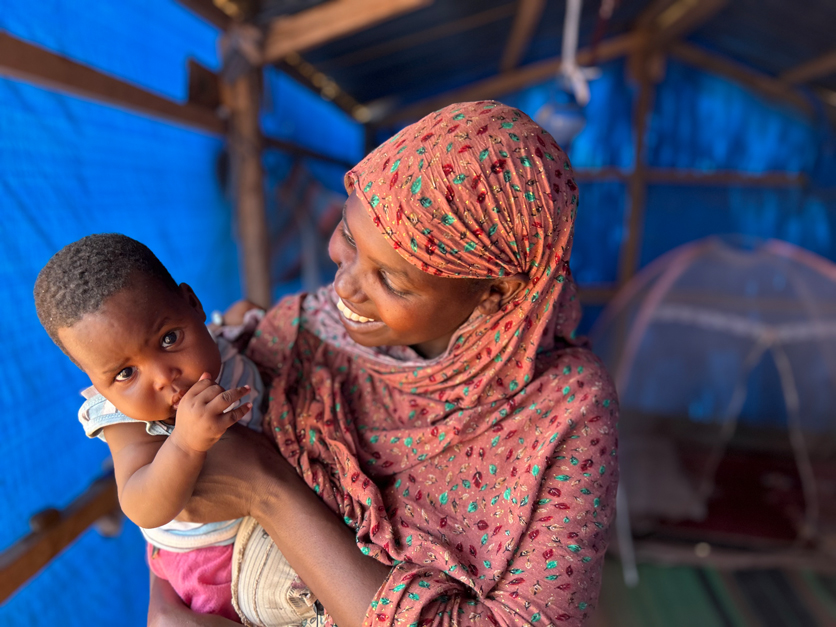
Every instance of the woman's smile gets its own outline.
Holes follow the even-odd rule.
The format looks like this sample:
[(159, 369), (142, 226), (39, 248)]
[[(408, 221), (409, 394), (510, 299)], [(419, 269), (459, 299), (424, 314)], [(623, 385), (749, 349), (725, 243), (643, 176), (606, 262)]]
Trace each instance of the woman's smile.
[(386, 325), (381, 320), (375, 320), (358, 314), (353, 311), (346, 305), (342, 299), (338, 297), (336, 305), (342, 316), (344, 324), (353, 330), (363, 332), (378, 330)]

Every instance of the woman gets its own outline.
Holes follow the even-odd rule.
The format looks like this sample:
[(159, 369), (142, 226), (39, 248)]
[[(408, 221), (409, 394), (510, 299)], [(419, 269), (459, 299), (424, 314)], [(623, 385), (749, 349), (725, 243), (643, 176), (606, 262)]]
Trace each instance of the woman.
[[(349, 199), (329, 247), (338, 269), (334, 284), (312, 295), (285, 298), (264, 319), (248, 351), (272, 379), (268, 420), (277, 447), (297, 475), (272, 452), (236, 430), (213, 454), (190, 513), (197, 520), (251, 515), (259, 521), (296, 572), (319, 599), (329, 620), (340, 625), (519, 624), (584, 624), (596, 601), (617, 479), (615, 425), (618, 412), (614, 389), (600, 362), (573, 337), (580, 311), (568, 264), (578, 197), (568, 159), (548, 134), (523, 113), (492, 101), (451, 105), (410, 126), (379, 147), (345, 176)], [(152, 612), (183, 614), (161, 601), (169, 591), (153, 585)]]

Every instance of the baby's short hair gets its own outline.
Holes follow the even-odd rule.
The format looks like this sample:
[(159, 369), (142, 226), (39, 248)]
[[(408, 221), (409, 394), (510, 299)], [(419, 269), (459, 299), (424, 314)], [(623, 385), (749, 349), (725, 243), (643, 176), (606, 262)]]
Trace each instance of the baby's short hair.
[(150, 249), (141, 243), (122, 234), (110, 233), (90, 235), (66, 246), (53, 256), (39, 273), (34, 288), (35, 305), (40, 322), (56, 345), (67, 353), (58, 336), (58, 329), (71, 327), (85, 315), (99, 310), (107, 299), (127, 286), (137, 273), (159, 280), (163, 287), (175, 290), (179, 287), (167, 270)]

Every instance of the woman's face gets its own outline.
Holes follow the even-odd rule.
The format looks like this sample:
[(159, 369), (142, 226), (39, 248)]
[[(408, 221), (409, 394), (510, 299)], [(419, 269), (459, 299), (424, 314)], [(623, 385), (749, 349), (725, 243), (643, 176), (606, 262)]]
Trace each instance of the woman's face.
[(329, 255), (338, 267), (334, 283), (343, 324), (352, 339), (363, 346), (409, 345), (426, 358), (435, 357), (445, 351), (453, 334), (470, 316), (476, 307), (490, 298), (491, 283), (434, 276), (421, 271), (402, 258), (376, 227), (354, 191), (344, 205), (343, 218), (332, 235), (329, 245)]

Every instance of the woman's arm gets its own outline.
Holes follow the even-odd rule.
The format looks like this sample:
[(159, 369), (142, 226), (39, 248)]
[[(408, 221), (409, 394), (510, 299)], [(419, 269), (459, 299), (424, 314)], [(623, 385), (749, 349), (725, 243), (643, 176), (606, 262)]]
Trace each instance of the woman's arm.
[(392, 569), (363, 554), (357, 546), (354, 532), (339, 519), (304, 482), (264, 437), (247, 429), (233, 426), (209, 453), (192, 499), (185, 513), (190, 520), (203, 521), (222, 520), (250, 514), (264, 527), (286, 559), (340, 627), (359, 627), (363, 622), (369, 606)]

